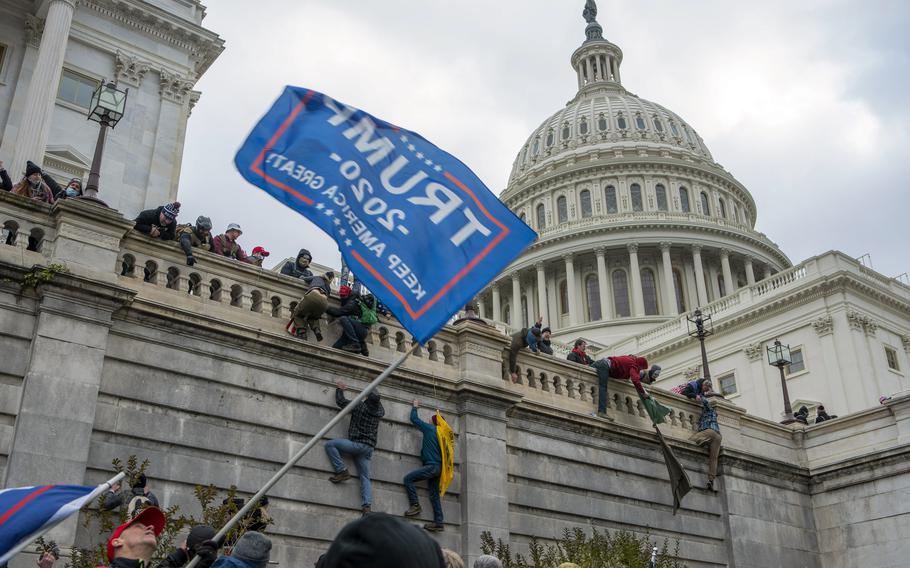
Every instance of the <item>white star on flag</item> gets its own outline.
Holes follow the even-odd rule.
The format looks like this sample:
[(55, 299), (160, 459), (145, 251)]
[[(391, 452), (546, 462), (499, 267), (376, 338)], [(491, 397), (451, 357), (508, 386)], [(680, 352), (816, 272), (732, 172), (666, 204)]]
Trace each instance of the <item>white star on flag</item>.
[(336, 217), (333, 221), (333, 223), (337, 226), (341, 224), (341, 220), (340, 219)]
[(324, 204), (320, 203), (319, 202), (316, 206), (316, 208), (320, 210), (324, 208), (325, 207)]
[(416, 156), (418, 159), (422, 159), (424, 158), (424, 154), (422, 152), (418, 152), (417, 151)]
[(413, 152), (416, 149), (414, 145), (412, 144), (408, 144), (408, 149)]
[(442, 167), (438, 165), (437, 164), (434, 168), (435, 171), (440, 172), (442, 171)]
[(401, 135), (400, 138), (401, 141), (405, 143), (409, 142), (408, 141), (408, 139), (406, 135)]
[[(338, 234), (341, 236), (345, 236), (346, 234), (346, 230), (342, 228), (338, 230)], [(337, 218), (336, 219), (337, 221)]]
[(334, 213), (332, 209), (327, 209), (323, 212), (328, 216), (332, 216), (333, 214)]
[(352, 242), (351, 239), (345, 239), (344, 244), (349, 247), (352, 246)]
[(434, 164), (432, 160), (428, 159), (426, 161), (425, 159), (425, 164), (430, 167), (432, 167)]

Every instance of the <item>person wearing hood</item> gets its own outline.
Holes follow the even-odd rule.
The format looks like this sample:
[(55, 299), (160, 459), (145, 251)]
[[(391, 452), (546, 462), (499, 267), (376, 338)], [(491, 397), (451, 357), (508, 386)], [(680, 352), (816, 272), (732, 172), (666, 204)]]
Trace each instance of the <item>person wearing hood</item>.
[(169, 241), (176, 239), (176, 219), (179, 213), (180, 205), (178, 201), (155, 208), (143, 211), (136, 217), (134, 229), (153, 238)]
[(567, 360), (573, 362), (584, 365), (589, 366), (593, 365), (594, 361), (587, 355), (586, 350), (587, 342), (582, 339), (577, 339), (574, 343), (573, 349), (567, 356)]
[(306, 279), (312, 277), (314, 273), (308, 268), (312, 260), (312, 256), (307, 249), (300, 249), (295, 260), (285, 262), (280, 272), (281, 274), (295, 278)]
[(303, 297), (297, 304), (293, 313), (293, 320), (295, 328), (295, 333), (298, 338), (306, 339), (308, 327), (312, 330), (317, 341), (321, 342), (323, 338), (319, 325), (320, 321), (328, 306), (328, 299), (331, 292), (330, 287), (334, 277), (334, 272), (330, 271), (320, 276), (312, 276), (308, 281), (308, 288)]
[(817, 413), (815, 421), (816, 424), (821, 423), (825, 421), (837, 418), (837, 415), (829, 415), (826, 411), (825, 407), (822, 405), (817, 406)]
[(75, 177), (70, 179), (66, 186), (56, 191), (55, 195), (55, 199), (59, 200), (63, 199), (79, 197), (83, 195), (82, 179)]
[(121, 491), (121, 485), (118, 483), (114, 485), (108, 490), (107, 494), (102, 510), (112, 510), (126, 504), (128, 508), (128, 512), (132, 512), (143, 505), (159, 506), (159, 502), (155, 494), (150, 491), (145, 473), (140, 473), (130, 491)]
[(12, 188), (12, 193), (34, 200), (52, 204), (55, 202), (54, 196), (55, 192), (55, 187), (59, 193), (60, 188), (58, 184), (48, 175), (42, 172), (41, 167), (28, 160), (24, 176), (21, 181)]
[[(352, 478), (345, 463), (341, 458), (342, 453), (353, 457), (360, 481), (361, 497), (361, 511), (364, 516), (371, 512), (372, 494), (370, 475), (370, 462), (377, 442), (378, 428), (380, 421), (384, 415), (384, 409), (378, 392), (374, 390), (351, 411), (348, 439), (332, 439), (325, 444), (325, 451), (330, 461), (334, 473), (329, 479), (334, 485)], [(336, 384), (335, 400), (338, 407), (343, 409), (351, 402), (343, 395), (348, 386), (340, 379)]]
[(260, 532), (254, 531), (246, 531), (233, 547), (229, 556), (218, 557), (212, 568), (267, 568), (269, 563), (272, 544), (271, 540)]
[(198, 555), (199, 561), (196, 566), (200, 568), (209, 568), (216, 560), (219, 546), (213, 540), (217, 532), (213, 527), (206, 525), (197, 525), (192, 527), (183, 545), (170, 553), (162, 562), (158, 564), (157, 568), (181, 568)]
[(800, 423), (808, 425), (808, 417), (809, 411), (807, 406), (801, 406), (798, 411), (794, 414), (794, 418)]
[(176, 234), (180, 245), (186, 256), (186, 262), (188, 266), (192, 266), (196, 263), (196, 259), (193, 253), (193, 248), (214, 252), (213, 239), (211, 234), (212, 222), (210, 218), (205, 216), (199, 216), (194, 225), (187, 223), (176, 226)]
[(433, 522), (424, 525), (425, 529), (432, 532), (438, 532), (444, 529), (443, 520), (444, 520), (440, 496), (440, 475), (442, 471), (442, 455), (437, 432), (437, 415), (432, 415), (432, 423), (428, 423), (421, 420), (418, 415), (419, 401), (415, 399), (412, 403), (410, 421), (422, 432), (421, 459), (423, 466), (410, 472), (404, 477), (403, 481), (409, 503), (409, 507), (403, 515), (410, 517), (418, 516), (422, 511), (418, 498), (415, 482), (427, 479), (430, 502), (433, 510)]
[(608, 399), (608, 379), (630, 380), (638, 393), (646, 398), (650, 397), (643, 387), (642, 382), (649, 384), (658, 378), (662, 368), (656, 364), (649, 368), (646, 358), (630, 355), (626, 356), (606, 357), (595, 362), (593, 366), (598, 375), (598, 408), (596, 416), (609, 419), (607, 415)]
[(10, 192), (13, 188), (13, 184), (9, 175), (6, 169), (5, 169), (3, 161), (0, 161), (0, 188), (4, 191)]
[(401, 519), (382, 513), (376, 513), (349, 523), (337, 535), (326, 553), (317, 561), (316, 568), (445, 568), (445, 561), (441, 547), (428, 533)]
[(166, 525), (166, 519), (164, 513), (156, 507), (148, 507), (143, 509), (131, 519), (117, 527), (112, 533), (107, 542), (107, 556), (109, 563), (106, 567), (97, 568), (147, 568), (157, 547), (157, 539), (163, 531)]
[(376, 310), (376, 298), (369, 294), (361, 298), (358, 294), (354, 292), (347, 286), (342, 286), (339, 291), (341, 302), (339, 307), (327, 307), (325, 313), (330, 316), (337, 318), (342, 328), (343, 332), (337, 341), (333, 344), (333, 348), (355, 353), (359, 353), (364, 356), (369, 356), (369, 351), (365, 340), (369, 332), (369, 326), (363, 322), (364, 310)]
[(236, 223), (230, 223), (224, 233), (213, 238), (213, 250), (216, 254), (250, 264), (254, 263), (253, 259), (247, 255), (237, 242), (242, 233), (240, 225)]

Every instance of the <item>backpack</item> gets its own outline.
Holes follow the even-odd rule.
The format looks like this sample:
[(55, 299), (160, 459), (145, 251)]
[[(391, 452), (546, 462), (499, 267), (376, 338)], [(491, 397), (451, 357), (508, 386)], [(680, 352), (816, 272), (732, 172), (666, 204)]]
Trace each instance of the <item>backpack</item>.
[(153, 504), (150, 499), (144, 495), (135, 495), (130, 501), (127, 507), (127, 519), (131, 520), (143, 509)]
[(370, 326), (378, 322), (378, 318), (375, 299), (374, 298), (370, 307), (364, 300), (358, 300), (361, 309), (360, 322), (366, 326)]

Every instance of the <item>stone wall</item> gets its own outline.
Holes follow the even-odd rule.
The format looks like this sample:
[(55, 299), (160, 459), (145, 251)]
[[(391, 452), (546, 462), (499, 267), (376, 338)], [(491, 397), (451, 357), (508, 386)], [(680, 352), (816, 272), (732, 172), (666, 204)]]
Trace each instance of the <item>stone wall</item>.
[[(39, 251), (28, 251), (22, 238), (13, 246), (0, 244), (0, 394), (0, 456), (4, 487), (48, 482), (99, 483), (110, 476), (110, 460), (134, 454), (151, 460), (150, 485), (165, 506), (179, 504), (192, 514), (194, 484), (236, 485), (243, 495), (252, 494), (335, 413), (333, 384), (340, 377), (358, 390), (413, 343), (396, 321), (383, 319), (372, 329), (369, 359), (327, 348), (340, 331), (327, 322), (324, 344), (296, 340), (283, 331), (291, 304), (303, 291), (295, 280), (203, 253), (189, 274), (178, 247), (137, 236), (116, 212), (69, 200), (52, 209), (0, 194), (0, 219), (17, 219), (23, 233), (39, 227), (47, 237)], [(680, 543), (680, 554), (689, 566), (802, 566), (814, 568), (855, 565), (860, 556), (875, 566), (895, 565), (908, 515), (906, 455), (910, 448), (910, 395), (871, 411), (817, 426), (784, 426), (749, 415), (735, 405), (720, 402), (719, 414), (725, 442), (717, 494), (694, 488), (674, 517), (666, 472), (653, 431), (630, 385), (611, 384), (610, 422), (592, 417), (596, 377), (590, 369), (526, 352), (519, 357), (521, 383), (513, 385), (503, 374), (502, 355), (508, 339), (496, 330), (469, 323), (446, 327), (387, 380), (381, 389), (386, 412), (372, 466), (374, 509), (398, 514), (408, 506), (400, 479), (417, 464), (421, 437), (408, 421), (411, 399), (422, 400), (424, 418), (438, 406), (457, 432), (456, 476), (443, 502), (447, 524), (438, 541), (472, 559), (480, 553), (480, 533), (490, 531), (522, 553), (531, 538), (553, 539), (565, 528), (625, 529)], [(357, 482), (334, 486), (327, 481), (331, 469), (320, 447), (305, 457), (270, 493), (275, 559), (283, 566), (309, 566), (345, 523), (360, 516)], [(675, 411), (662, 429), (697, 487), (704, 485), (706, 451), (688, 442), (700, 409), (680, 397), (655, 390), (655, 396)], [(34, 264), (65, 263), (70, 270), (33, 290), (20, 289), (23, 276)], [(60, 543), (90, 544), (92, 536), (73, 520), (53, 532)], [(22, 557), (11, 568), (27, 567), (35, 560)], [(421, 491), (425, 520), (429, 518), (426, 494)], [(330, 434), (345, 435), (346, 422)]]

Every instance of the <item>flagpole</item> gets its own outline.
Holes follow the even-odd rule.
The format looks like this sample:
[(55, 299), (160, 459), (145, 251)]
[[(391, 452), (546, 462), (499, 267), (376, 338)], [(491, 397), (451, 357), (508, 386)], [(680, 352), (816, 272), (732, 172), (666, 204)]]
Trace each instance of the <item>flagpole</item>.
[[(10, 560), (22, 551), (30, 544), (48, 532), (69, 517), (67, 514), (56, 522), (45, 527), (37, 533), (21, 543), (5, 554)], [(126, 476), (125, 472), (120, 472), (108, 481), (97, 486), (85, 499), (85, 501), (80, 509), (91, 503), (105, 491), (121, 480)]]
[[(413, 349), (407, 351), (391, 364), (356, 397), (339, 412), (321, 429), (311, 438), (309, 442), (290, 459), (256, 494), (249, 498), (243, 506), (218, 532), (212, 540), (220, 543), (230, 530), (251, 510), (258, 505), (261, 498), (307, 453), (336, 425), (373, 391), (396, 369), (409, 357)], [(195, 556), (185, 568), (194, 568), (199, 561), (200, 556)]]

